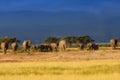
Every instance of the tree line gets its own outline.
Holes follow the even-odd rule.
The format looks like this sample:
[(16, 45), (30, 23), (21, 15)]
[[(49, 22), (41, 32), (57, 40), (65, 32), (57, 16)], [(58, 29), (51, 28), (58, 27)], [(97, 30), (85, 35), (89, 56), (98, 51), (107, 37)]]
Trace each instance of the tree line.
[(1, 37), (0, 40), (0, 44), (2, 42), (6, 42), (4, 41), (11, 43), (16, 41), (19, 42), (21, 41), (16, 38), (17, 37), (12, 37), (6, 36), (5, 37)]
[[(50, 36), (46, 37), (43, 41), (43, 43), (57, 43), (62, 39), (66, 40), (67, 43), (70, 44), (70, 45), (74, 43), (75, 44), (80, 43), (87, 44), (89, 42), (95, 41), (88, 35), (84, 35), (82, 36), (70, 36), (60, 37), (56, 37)], [(0, 39), (0, 43), (4, 41), (6, 41), (10, 43), (15, 42), (15, 41), (20, 42), (20, 40), (15, 37), (11, 37), (5, 36), (6, 37), (1, 37)]]
[(88, 35), (85, 35), (81, 36), (67, 36), (60, 38), (62, 37), (54, 37), (50, 36), (44, 39), (44, 42), (47, 43), (57, 43), (61, 40), (59, 39), (63, 39), (66, 40), (69, 45), (70, 43), (70, 45), (74, 43), (75, 44), (80, 43), (87, 44), (87, 43), (95, 41), (96, 40), (94, 40)]

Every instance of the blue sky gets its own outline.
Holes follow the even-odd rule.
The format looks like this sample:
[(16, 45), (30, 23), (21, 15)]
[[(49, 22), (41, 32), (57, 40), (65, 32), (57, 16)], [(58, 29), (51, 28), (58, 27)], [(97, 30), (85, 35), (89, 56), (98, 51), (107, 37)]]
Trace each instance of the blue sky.
[(39, 11), (43, 10), (44, 11), (55, 11), (70, 10), (79, 10), (77, 11), (81, 10), (85, 10), (86, 8), (86, 10), (91, 9), (95, 10), (97, 9), (101, 10), (99, 9), (105, 7), (111, 7), (112, 5), (113, 9), (115, 7), (120, 7), (119, 5), (120, 3), (119, 3), (120, 1), (118, 0), (0, 0), (0, 11), (17, 11), (21, 10), (19, 11), (24, 10)]
[[(100, 41), (108, 41), (110, 38), (115, 37), (119, 37), (120, 33), (119, 30), (120, 22), (120, 1), (118, 0), (0, 0), (0, 36), (3, 35), (10, 35), (15, 36), (21, 39), (32, 39), (34, 40), (44, 38), (48, 36), (59, 36), (78, 35), (82, 35), (87, 34), (93, 37), (95, 40)], [(29, 31), (28, 29), (29, 27)]]

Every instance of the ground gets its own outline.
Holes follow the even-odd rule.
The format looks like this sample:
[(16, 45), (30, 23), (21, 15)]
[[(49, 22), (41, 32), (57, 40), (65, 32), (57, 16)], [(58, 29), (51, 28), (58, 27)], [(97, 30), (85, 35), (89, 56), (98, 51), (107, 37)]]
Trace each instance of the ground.
[(15, 53), (17, 54), (9, 53), (6, 54), (0, 53), (0, 62), (16, 62), (31, 61), (73, 61), (88, 60), (94, 60), (109, 59), (120, 59), (120, 50), (99, 50), (97, 51), (75, 51), (59, 52), (32, 52), (31, 54), (25, 53)]
[(78, 50), (79, 51), (56, 52), (43, 52), (45, 53), (39, 52), (32, 52), (31, 54), (25, 53), (15, 53), (17, 54), (9, 53), (6, 54), (0, 53), (0, 80), (120, 80), (120, 50), (107, 50), (89, 51), (86, 50), (82, 51)]

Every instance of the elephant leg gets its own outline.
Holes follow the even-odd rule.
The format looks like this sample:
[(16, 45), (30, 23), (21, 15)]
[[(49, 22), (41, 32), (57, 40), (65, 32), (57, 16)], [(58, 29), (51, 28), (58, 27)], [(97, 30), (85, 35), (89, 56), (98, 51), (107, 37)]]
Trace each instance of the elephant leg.
[(63, 51), (65, 51), (65, 44), (63, 47)]
[(60, 52), (62, 51), (62, 47), (59, 48)]
[(14, 55), (15, 54), (17, 49), (15, 47), (13, 50)]
[(3, 49), (3, 53), (6, 54), (6, 49)]

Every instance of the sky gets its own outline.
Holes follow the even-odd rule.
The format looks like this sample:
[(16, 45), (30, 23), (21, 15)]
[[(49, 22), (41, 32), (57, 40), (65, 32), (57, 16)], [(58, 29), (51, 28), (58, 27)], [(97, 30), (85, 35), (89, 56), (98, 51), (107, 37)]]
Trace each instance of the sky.
[(86, 10), (90, 9), (91, 10), (96, 11), (101, 8), (101, 9), (105, 7), (107, 8), (108, 7), (114, 8), (119, 7), (119, 3), (120, 1), (118, 0), (0, 0), (0, 11), (20, 11), (24, 10), (24, 11), (28, 10), (33, 11), (67, 11), (65, 10), (76, 11)]
[(99, 42), (105, 41), (109, 41), (110, 38), (116, 37), (120, 37), (120, 30), (119, 32), (120, 26), (120, 1), (118, 0), (0, 0), (0, 36), (14, 36), (18, 38), (23, 40), (25, 39), (29, 39), (33, 40), (33, 42), (41, 41), (45, 38), (49, 36), (63, 37), (64, 36), (76, 36), (89, 35), (94, 39)]

